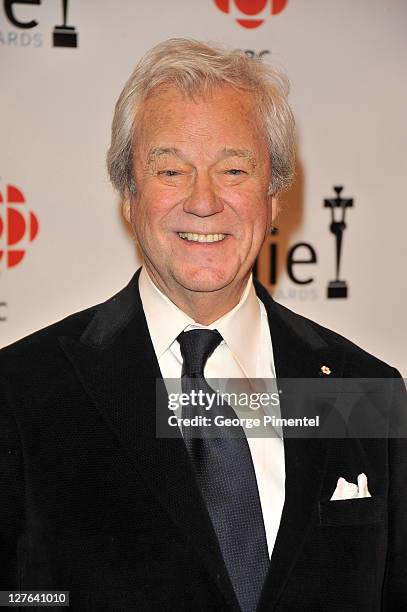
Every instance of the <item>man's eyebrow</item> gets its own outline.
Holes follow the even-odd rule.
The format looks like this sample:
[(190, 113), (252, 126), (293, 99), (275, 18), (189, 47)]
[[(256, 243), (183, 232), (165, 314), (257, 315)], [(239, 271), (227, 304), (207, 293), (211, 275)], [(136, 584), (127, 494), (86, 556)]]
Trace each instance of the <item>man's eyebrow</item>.
[(167, 155), (173, 155), (178, 157), (183, 158), (182, 154), (180, 150), (174, 147), (155, 147), (150, 150), (148, 155), (147, 162), (150, 164), (154, 163), (159, 157)]
[[(170, 155), (176, 156), (184, 161), (188, 161), (180, 149), (173, 147), (154, 147), (149, 152), (147, 162), (150, 165), (155, 163), (157, 159), (163, 156)], [(246, 159), (254, 166), (256, 165), (256, 159), (254, 153), (247, 149), (228, 148), (226, 147), (219, 152), (218, 161), (230, 157), (240, 157)]]
[(219, 158), (224, 159), (230, 157), (239, 157), (247, 159), (254, 167), (256, 164), (256, 158), (253, 152), (247, 149), (224, 148), (222, 151)]

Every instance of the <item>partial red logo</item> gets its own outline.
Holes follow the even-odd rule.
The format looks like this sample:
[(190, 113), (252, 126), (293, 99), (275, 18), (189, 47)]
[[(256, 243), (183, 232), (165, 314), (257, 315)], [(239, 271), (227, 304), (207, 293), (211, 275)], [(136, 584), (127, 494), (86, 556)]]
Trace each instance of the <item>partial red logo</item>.
[(26, 200), (21, 190), (13, 185), (6, 185), (5, 194), (0, 191), (0, 264), (4, 263), (7, 268), (15, 267), (23, 260), (28, 244), (32, 242), (37, 236), (39, 227), (38, 219), (34, 213), (26, 208)]
[[(258, 27), (265, 22), (264, 14), (275, 15), (283, 11), (289, 0), (214, 0), (216, 5), (222, 12), (227, 13), (241, 14), (241, 18), (240, 16), (236, 18), (237, 23), (243, 27), (251, 29)], [(260, 12), (263, 15), (259, 16)]]

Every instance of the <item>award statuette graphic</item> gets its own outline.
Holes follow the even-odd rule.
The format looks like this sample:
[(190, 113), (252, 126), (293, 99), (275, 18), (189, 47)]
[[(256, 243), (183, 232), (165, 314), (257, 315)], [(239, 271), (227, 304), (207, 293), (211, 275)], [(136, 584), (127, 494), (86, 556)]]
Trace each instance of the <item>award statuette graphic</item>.
[[(329, 282), (328, 286), (327, 297), (330, 298), (346, 298), (348, 291), (346, 281), (339, 279), (340, 264), (341, 258), (343, 233), (346, 228), (345, 217), (346, 209), (353, 206), (353, 198), (342, 198), (340, 194), (343, 190), (343, 186), (335, 186), (334, 190), (337, 194), (335, 198), (324, 199), (324, 207), (327, 207), (331, 209), (331, 218), (330, 231), (334, 234), (336, 243), (336, 276), (335, 280)], [(335, 210), (340, 208), (339, 220), (335, 220)]]
[(67, 20), (68, 4), (68, 0), (63, 0), (63, 24), (59, 26), (55, 26), (53, 32), (53, 47), (77, 47), (77, 33), (74, 27), (66, 25)]

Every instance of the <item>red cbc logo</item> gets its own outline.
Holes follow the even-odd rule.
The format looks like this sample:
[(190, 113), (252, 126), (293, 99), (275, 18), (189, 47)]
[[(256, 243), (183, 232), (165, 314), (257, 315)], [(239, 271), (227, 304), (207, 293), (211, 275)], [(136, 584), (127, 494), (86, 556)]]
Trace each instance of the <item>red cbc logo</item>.
[(214, 0), (217, 7), (224, 13), (230, 13), (230, 7), (233, 1), (238, 11), (242, 14), (242, 18), (236, 18), (237, 23), (246, 28), (252, 29), (258, 27), (264, 22), (264, 18), (253, 18), (264, 10), (268, 4), (270, 6), (270, 15), (275, 15), (281, 12), (287, 4), (288, 0)]
[(16, 187), (12, 185), (6, 185), (6, 199), (4, 200), (3, 195), (0, 190), (0, 264), (4, 261), (7, 268), (13, 267), (19, 264), (22, 260), (25, 254), (25, 247), (27, 243), (33, 241), (37, 235), (39, 226), (37, 218), (33, 213), (25, 208), (25, 198), (22, 192)]

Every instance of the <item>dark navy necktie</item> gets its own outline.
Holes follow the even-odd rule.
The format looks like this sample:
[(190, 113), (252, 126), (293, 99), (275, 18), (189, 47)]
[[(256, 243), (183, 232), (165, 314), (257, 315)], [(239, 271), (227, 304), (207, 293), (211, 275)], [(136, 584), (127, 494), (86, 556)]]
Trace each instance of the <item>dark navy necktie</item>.
[[(228, 436), (227, 428), (220, 430), (222, 437), (209, 437), (213, 432), (207, 427), (194, 428), (193, 436), (187, 428), (183, 428), (184, 439), (191, 458), (198, 482), (216, 533), (226, 566), (237, 597), (243, 612), (253, 612), (256, 608), (269, 566), (269, 558), (263, 518), (255, 473), (250, 450), (243, 428), (233, 429), (233, 437)], [(178, 337), (183, 359), (182, 378), (182, 391), (189, 394), (193, 391), (213, 394), (214, 392), (204, 377), (204, 368), (207, 360), (223, 339), (217, 330), (197, 329), (181, 333)], [(183, 408), (182, 417), (187, 418), (195, 415), (202, 416), (211, 416), (212, 420), (218, 415), (228, 418), (236, 418), (236, 414), (227, 403), (218, 406), (215, 401), (209, 413), (204, 406), (193, 406), (189, 404)]]

